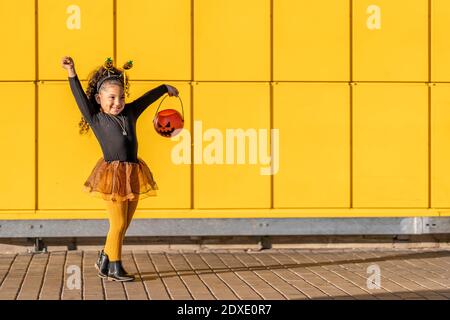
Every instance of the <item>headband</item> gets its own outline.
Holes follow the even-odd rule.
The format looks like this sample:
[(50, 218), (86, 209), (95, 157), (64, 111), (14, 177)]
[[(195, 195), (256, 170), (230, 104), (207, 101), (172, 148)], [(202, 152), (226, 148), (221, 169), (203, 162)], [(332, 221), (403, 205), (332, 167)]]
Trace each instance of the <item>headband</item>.
[(125, 70), (128, 70), (132, 68), (133, 64), (132, 60), (127, 61), (123, 66), (123, 70), (115, 70), (113, 66), (113, 62), (112, 58), (108, 57), (105, 61), (103, 65), (104, 70), (100, 79), (97, 83), (96, 87), (98, 92), (103, 83), (107, 80), (115, 79), (119, 80), (123, 82), (124, 88), (124, 90), (127, 96), (129, 96), (128, 88), (129, 86), (126, 80), (127, 75), (126, 74)]

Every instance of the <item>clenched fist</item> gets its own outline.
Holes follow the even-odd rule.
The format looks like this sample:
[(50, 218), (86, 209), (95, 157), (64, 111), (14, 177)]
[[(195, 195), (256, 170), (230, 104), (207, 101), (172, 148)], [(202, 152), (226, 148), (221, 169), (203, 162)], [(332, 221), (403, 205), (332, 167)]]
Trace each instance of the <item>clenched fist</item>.
[(69, 56), (64, 56), (61, 61), (61, 64), (62, 68), (66, 69), (68, 72), (69, 77), (74, 77), (76, 74), (75, 70), (74, 63), (73, 59)]

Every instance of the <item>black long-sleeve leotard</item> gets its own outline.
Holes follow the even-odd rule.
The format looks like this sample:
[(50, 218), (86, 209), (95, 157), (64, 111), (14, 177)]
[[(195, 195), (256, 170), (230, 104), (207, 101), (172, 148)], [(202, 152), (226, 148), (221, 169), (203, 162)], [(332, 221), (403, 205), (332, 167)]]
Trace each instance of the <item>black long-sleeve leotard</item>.
[[(87, 97), (82, 87), (77, 75), (73, 77), (68, 77), (71, 90), (75, 98), (77, 104), (84, 118), (88, 122), (100, 144), (103, 154), (104, 159), (108, 162), (117, 160), (122, 161), (138, 163), (138, 143), (136, 133), (136, 123), (138, 118), (146, 108), (168, 91), (164, 84), (150, 90), (140, 97), (129, 103), (125, 104), (124, 108), (118, 116), (110, 115), (103, 112), (98, 104), (94, 105)], [(122, 115), (125, 120), (125, 129), (128, 135), (123, 135), (122, 130), (119, 124), (122, 120)]]

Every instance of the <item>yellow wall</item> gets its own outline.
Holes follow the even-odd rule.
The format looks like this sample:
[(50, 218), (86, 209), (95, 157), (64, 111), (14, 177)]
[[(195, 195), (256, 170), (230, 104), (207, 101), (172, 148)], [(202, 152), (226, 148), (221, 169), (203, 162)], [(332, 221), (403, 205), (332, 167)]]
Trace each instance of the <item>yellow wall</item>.
[[(189, 164), (177, 164), (172, 161), (172, 152), (179, 142), (157, 136), (151, 124), (160, 99), (142, 115), (138, 123), (139, 154), (152, 169), (160, 189), (157, 197), (140, 201), (136, 218), (225, 217), (310, 217), (425, 216), (450, 215), (450, 44), (448, 40), (450, 5), (448, 0), (206, 0), (22, 0), (0, 2), (0, 37), (4, 49), (0, 51), (0, 95), (3, 99), (0, 147), (0, 219), (106, 218), (103, 202), (82, 192), (82, 185), (102, 153), (94, 134), (79, 136), (78, 125), (81, 115), (70, 92), (66, 72), (59, 66), (62, 55), (72, 55), (84, 87), (89, 72), (111, 55), (119, 66), (131, 58), (135, 65), (131, 72), (131, 100), (163, 82), (176, 86), (183, 101), (187, 129), (191, 135)], [(227, 157), (225, 147), (227, 129), (255, 130), (258, 143), (264, 131), (268, 140), (271, 129), (278, 129), (278, 168), (273, 175), (262, 175), (262, 162), (252, 163), (247, 148), (243, 163), (218, 161)], [(259, 144), (258, 155), (276, 152), (277, 148)], [(177, 98), (167, 98), (163, 107), (180, 108)]]

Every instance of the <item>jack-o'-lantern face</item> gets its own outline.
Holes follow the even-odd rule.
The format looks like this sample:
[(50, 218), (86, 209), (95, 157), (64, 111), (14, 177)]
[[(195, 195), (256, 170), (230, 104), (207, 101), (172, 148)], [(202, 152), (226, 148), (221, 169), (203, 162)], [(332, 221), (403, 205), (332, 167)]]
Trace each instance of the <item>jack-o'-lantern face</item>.
[(172, 137), (179, 133), (182, 128), (183, 128), (184, 122), (180, 113), (173, 109), (167, 109), (161, 111), (155, 116), (154, 121), (154, 126), (157, 133), (164, 137)]

